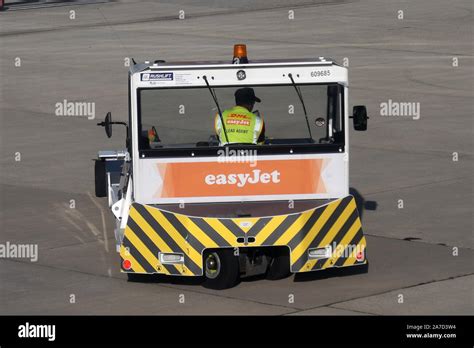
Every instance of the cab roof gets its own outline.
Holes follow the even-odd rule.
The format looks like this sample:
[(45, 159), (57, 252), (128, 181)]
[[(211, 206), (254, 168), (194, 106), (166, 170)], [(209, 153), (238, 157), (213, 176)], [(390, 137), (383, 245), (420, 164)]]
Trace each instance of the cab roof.
[(172, 61), (168, 62), (163, 60), (147, 61), (135, 64), (130, 67), (130, 72), (133, 73), (141, 72), (147, 70), (178, 69), (197, 69), (230, 68), (235, 68), (239, 67), (243, 68), (260, 67), (296, 66), (312, 66), (316, 65), (321, 66), (335, 65), (340, 66), (330, 58), (319, 57), (317, 58), (283, 59), (252, 60), (248, 63), (242, 64), (232, 64), (232, 62), (228, 60), (212, 61), (184, 61), (174, 62)]

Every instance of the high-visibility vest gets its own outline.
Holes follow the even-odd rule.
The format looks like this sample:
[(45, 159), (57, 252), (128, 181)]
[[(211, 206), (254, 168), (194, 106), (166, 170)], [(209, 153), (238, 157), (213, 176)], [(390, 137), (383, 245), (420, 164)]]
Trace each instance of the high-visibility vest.
[(257, 144), (258, 139), (262, 131), (263, 125), (263, 119), (259, 116), (249, 111), (244, 107), (240, 106), (236, 106), (226, 110), (222, 114), (222, 118), (224, 123), (228, 141), (226, 139), (219, 114), (216, 115), (215, 120), (215, 127), (216, 133), (219, 137), (220, 143), (222, 145), (229, 143), (234, 143)]

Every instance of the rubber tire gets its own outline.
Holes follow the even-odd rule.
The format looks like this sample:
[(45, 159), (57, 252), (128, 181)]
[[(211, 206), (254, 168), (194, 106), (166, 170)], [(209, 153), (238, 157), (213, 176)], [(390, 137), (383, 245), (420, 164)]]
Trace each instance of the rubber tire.
[(368, 273), (369, 271), (369, 262), (367, 258), (367, 262), (364, 264), (356, 266), (360, 274)]
[(219, 256), (221, 267), (220, 272), (216, 278), (207, 278), (204, 270), (204, 281), (203, 286), (207, 288), (217, 290), (221, 290), (231, 288), (238, 284), (240, 278), (239, 257), (234, 255), (234, 249), (220, 249), (218, 250), (211, 250), (205, 253), (203, 261), (205, 262), (206, 258), (209, 253), (216, 252)]
[(289, 251), (283, 249), (276, 251), (273, 256), (267, 271), (266, 274), (266, 279), (271, 280), (277, 280), (286, 278), (291, 275), (290, 266), (290, 260)]
[(101, 160), (95, 160), (95, 166), (94, 170), (95, 178), (95, 193), (96, 197), (106, 197), (107, 195), (107, 177), (106, 172), (105, 161)]
[(366, 262), (367, 263), (360, 265), (356, 266), (360, 274), (368, 273), (369, 271), (369, 260), (367, 252), (367, 250), (364, 251)]

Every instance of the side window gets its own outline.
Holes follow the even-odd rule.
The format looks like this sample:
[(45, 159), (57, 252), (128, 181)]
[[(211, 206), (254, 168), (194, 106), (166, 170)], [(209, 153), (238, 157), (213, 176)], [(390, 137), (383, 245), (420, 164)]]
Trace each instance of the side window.
[(319, 143), (340, 143), (344, 142), (343, 105), (343, 93), (342, 95), (343, 87), (335, 84), (327, 86), (326, 91), (327, 100), (326, 109), (326, 113), (325, 117), (326, 121), (325, 133), (324, 137), (319, 139)]

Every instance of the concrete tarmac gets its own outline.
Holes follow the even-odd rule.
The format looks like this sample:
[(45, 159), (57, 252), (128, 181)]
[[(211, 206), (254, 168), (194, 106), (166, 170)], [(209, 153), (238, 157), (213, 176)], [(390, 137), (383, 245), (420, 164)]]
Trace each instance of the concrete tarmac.
[[(356, 0), (286, 1), (170, 0), (166, 1), (106, 1), (6, 2), (7, 9), (0, 13), (0, 243), (39, 244), (39, 260), (0, 258), (0, 314), (304, 314), (308, 315), (395, 314), (474, 314), (473, 289), (473, 78), (473, 1), (465, 0), (446, 2), (441, 0), (399, 1)], [(366, 104), (370, 116), (368, 132), (351, 132), (350, 186), (367, 201), (376, 202), (377, 209), (363, 211), (363, 227), (368, 240), (370, 270), (366, 275), (331, 271), (273, 281), (256, 278), (245, 280), (233, 289), (218, 291), (204, 289), (197, 280), (158, 277), (153, 283), (130, 283), (120, 271), (113, 233), (114, 222), (105, 200), (94, 197), (93, 160), (98, 150), (123, 148), (124, 132), (116, 126), (112, 139), (106, 139), (103, 129), (95, 126), (110, 110), (115, 120), (127, 119), (127, 59), (206, 60), (231, 59), (234, 43), (247, 43), (250, 58), (292, 58), (325, 56), (349, 63), (350, 105)], [(64, 100), (95, 102), (95, 119), (55, 116), (55, 104)], [(420, 103), (420, 118), (380, 116), (381, 104), (391, 101)], [(186, 18), (178, 19), (181, 10)]]

